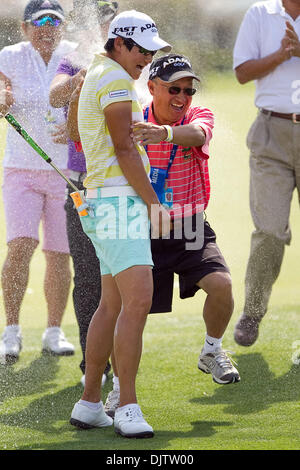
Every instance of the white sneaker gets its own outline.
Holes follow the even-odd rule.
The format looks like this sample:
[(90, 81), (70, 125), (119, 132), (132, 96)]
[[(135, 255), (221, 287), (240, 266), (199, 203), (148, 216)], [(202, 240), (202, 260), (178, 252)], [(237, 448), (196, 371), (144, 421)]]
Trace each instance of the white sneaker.
[(204, 372), (212, 375), (214, 381), (219, 384), (227, 384), (236, 383), (240, 381), (240, 377), (238, 371), (233, 365), (230, 359), (227, 354), (230, 351), (226, 351), (218, 347), (214, 352), (203, 354), (203, 349), (199, 357), (198, 366), (199, 369)]
[[(104, 373), (102, 376), (102, 383), (101, 381), (102, 388), (104, 386), (107, 380), (107, 375)], [(85, 375), (83, 375), (80, 380), (81, 383), (84, 388), (85, 386)]]
[(71, 416), (70, 423), (71, 424), (82, 429), (89, 429), (97, 427), (105, 427), (113, 425), (113, 419), (106, 415), (102, 401), (100, 408), (96, 410), (91, 409), (91, 408), (78, 402), (74, 406)]
[(113, 418), (114, 418), (116, 409), (119, 407), (120, 401), (120, 391), (118, 390), (113, 390), (108, 394), (104, 407), (104, 409), (107, 415)]
[(115, 412), (114, 423), (114, 427), (116, 432), (124, 437), (131, 438), (150, 438), (154, 436), (153, 428), (146, 422), (144, 418), (141, 410), (138, 404), (134, 403), (135, 404), (130, 404), (117, 408)]
[(63, 332), (60, 327), (50, 327), (45, 330), (42, 337), (42, 351), (50, 354), (59, 356), (68, 355), (74, 355), (74, 346), (66, 340)]
[(16, 362), (19, 358), (19, 354), (22, 348), (22, 339), (21, 330), (19, 325), (10, 325), (5, 328), (2, 336), (3, 344), (3, 351), (2, 353), (7, 364), (12, 364)]

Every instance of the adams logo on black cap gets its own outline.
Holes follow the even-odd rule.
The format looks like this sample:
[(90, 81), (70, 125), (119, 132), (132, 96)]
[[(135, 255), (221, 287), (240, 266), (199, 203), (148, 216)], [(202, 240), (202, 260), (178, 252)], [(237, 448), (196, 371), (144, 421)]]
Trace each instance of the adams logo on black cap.
[(153, 62), (150, 68), (150, 71), (149, 78), (152, 79), (158, 76), (158, 77), (164, 74), (165, 70), (168, 66), (177, 67), (184, 67), (187, 69), (191, 69), (192, 67), (190, 62), (186, 57), (182, 56), (172, 56), (168, 57), (164, 57), (160, 58), (156, 61)]

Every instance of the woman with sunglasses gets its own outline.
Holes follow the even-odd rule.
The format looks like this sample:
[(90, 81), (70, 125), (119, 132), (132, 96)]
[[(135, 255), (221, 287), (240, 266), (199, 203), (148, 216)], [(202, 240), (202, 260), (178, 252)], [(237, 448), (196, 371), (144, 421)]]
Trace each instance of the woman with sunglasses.
[[(42, 347), (45, 352), (57, 355), (70, 355), (74, 353), (74, 346), (67, 341), (60, 327), (68, 297), (70, 284), (69, 252), (64, 209), (65, 182), (41, 159), (36, 154), (13, 129), (8, 128), (4, 161), (3, 198), (6, 220), (8, 251), (2, 272), (2, 286), (7, 323), (3, 336), (4, 352), (7, 363), (16, 362), (23, 344), (19, 320), (20, 309), (27, 288), (30, 261), (39, 241), (39, 223), (43, 221), (43, 249), (46, 260), (46, 268), (44, 288), (48, 311), (48, 324), (42, 339)], [(64, 171), (67, 167), (67, 149), (65, 137), (65, 118), (62, 110), (56, 110), (50, 106), (48, 96), (49, 87), (61, 58), (75, 48), (75, 44), (62, 39), (63, 33), (64, 13), (60, 4), (55, 0), (31, 0), (25, 8), (22, 30), (26, 40), (11, 46), (4, 47), (0, 53), (0, 112), (3, 116), (10, 111), (52, 159), (57, 166)], [(49, 126), (52, 130), (49, 134)]]
[[(73, 9), (70, 15), (75, 33), (78, 40), (78, 47), (73, 52), (62, 59), (50, 87), (50, 102), (55, 108), (64, 106), (67, 114), (71, 95), (78, 85), (82, 84), (86, 73), (86, 68), (106, 36), (109, 25), (118, 12), (118, 2), (91, 0), (73, 0)], [(82, 372), (81, 383), (85, 385), (85, 355), (87, 331), (93, 315), (99, 303), (101, 292), (101, 275), (99, 262), (93, 244), (82, 228), (78, 214), (70, 194), (74, 190), (68, 186), (68, 196), (65, 203), (65, 207), (67, 223), (67, 232), (74, 271), (74, 280), (73, 299), (74, 309), (79, 329), (79, 336), (82, 353), (82, 359), (79, 366)], [(84, 190), (83, 181), (86, 176), (86, 164), (85, 157), (81, 149), (76, 148), (75, 143), (68, 139), (68, 168), (70, 172), (70, 179), (80, 190)], [(111, 367), (109, 360), (102, 378), (102, 385), (104, 385)], [(77, 108), (76, 110), (76, 124), (77, 122)]]

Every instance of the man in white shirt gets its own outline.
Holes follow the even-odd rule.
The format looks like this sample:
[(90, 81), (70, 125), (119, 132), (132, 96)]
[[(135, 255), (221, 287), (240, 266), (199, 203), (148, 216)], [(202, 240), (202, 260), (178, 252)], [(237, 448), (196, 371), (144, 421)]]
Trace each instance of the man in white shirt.
[(234, 67), (237, 79), (242, 84), (255, 80), (256, 87), (255, 104), (260, 111), (248, 134), (247, 143), (250, 150), (250, 207), (255, 229), (252, 235), (250, 252), (245, 281), (246, 295), (243, 313), (235, 328), (234, 336), (237, 343), (244, 346), (250, 346), (257, 340), (260, 321), (266, 313), (273, 284), (279, 275), (284, 253), (285, 244), (290, 244), (291, 238), (289, 219), (291, 199), (295, 188), (300, 192), (300, 44), (300, 0), (270, 0), (258, 2), (248, 9), (240, 28), (234, 50)]
[[(29, 266), (33, 253), (39, 242), (39, 225), (42, 220), (44, 236), (43, 245), (46, 261), (46, 270), (44, 287), (48, 310), (48, 324), (43, 336), (42, 345), (43, 351), (58, 355), (67, 355), (74, 354), (74, 347), (66, 339), (60, 327), (69, 292), (70, 280), (69, 253), (64, 206), (65, 182), (13, 129), (9, 127), (4, 158), (3, 191), (3, 199), (6, 219), (7, 255), (2, 271), (2, 286), (7, 325), (3, 335), (4, 355), (7, 363), (14, 363), (18, 358), (23, 343), (19, 321), (20, 308), (27, 288), (29, 273)], [(22, 28), (26, 40), (14, 45), (5, 47), (0, 51), (0, 115), (3, 116), (10, 111), (27, 131), (46, 152), (60, 169), (66, 169), (68, 156), (63, 134), (65, 120), (63, 109), (53, 109), (49, 103), (49, 88), (61, 58), (74, 49), (77, 45), (61, 39), (63, 32), (64, 12), (57, 0), (30, 0), (25, 7)], [(35, 307), (36, 315), (40, 315), (40, 309)]]

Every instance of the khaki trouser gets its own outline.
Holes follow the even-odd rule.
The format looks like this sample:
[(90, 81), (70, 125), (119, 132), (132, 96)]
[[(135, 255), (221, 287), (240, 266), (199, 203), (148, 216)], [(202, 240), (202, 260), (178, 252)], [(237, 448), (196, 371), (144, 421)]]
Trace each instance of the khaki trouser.
[(245, 286), (246, 294), (244, 310), (245, 315), (262, 317), (266, 312), (273, 284), (279, 274), (283, 257), (285, 244), (289, 245), (291, 240), (291, 231), (289, 225), (290, 206), (294, 189), (297, 188), (299, 198), (300, 190), (300, 125), (288, 120), (259, 113), (257, 118), (249, 130), (247, 144), (250, 150), (250, 207), (255, 230), (252, 234), (250, 254), (246, 273)]

